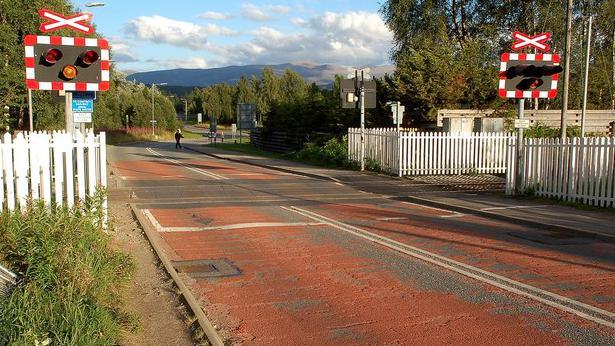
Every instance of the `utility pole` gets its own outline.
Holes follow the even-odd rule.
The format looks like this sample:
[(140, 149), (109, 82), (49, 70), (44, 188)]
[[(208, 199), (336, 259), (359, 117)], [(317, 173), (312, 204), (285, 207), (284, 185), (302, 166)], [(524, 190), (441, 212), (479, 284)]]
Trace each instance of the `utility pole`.
[(585, 137), (585, 125), (586, 117), (587, 99), (588, 87), (589, 67), (591, 48), (592, 26), (592, 17), (590, 13), (588, 20), (587, 37), (586, 45), (585, 60), (585, 68), (583, 84), (582, 114), (581, 119), (581, 137)]
[(187, 111), (188, 109), (188, 105), (187, 98), (184, 99), (185, 105), (185, 120), (187, 123), (188, 119), (188, 115)]
[(566, 117), (568, 105), (568, 94), (570, 74), (571, 48), (572, 22), (573, 0), (568, 0), (567, 5), (567, 15), (566, 34), (565, 57), (564, 74), (563, 89), (562, 98), (561, 121), (561, 138), (566, 138)]

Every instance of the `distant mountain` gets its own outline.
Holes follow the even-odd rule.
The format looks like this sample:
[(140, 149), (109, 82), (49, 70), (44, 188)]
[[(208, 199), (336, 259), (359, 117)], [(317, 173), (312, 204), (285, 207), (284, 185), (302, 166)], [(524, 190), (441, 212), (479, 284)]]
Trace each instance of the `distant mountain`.
[[(202, 87), (222, 83), (228, 83), (233, 84), (237, 83), (242, 76), (248, 77), (261, 75), (263, 68), (270, 67), (277, 73), (282, 74), (285, 69), (289, 68), (295, 71), (305, 78), (308, 82), (314, 82), (318, 85), (327, 85), (331, 84), (336, 74), (345, 75), (354, 71), (354, 69), (348, 67), (333, 65), (318, 65), (310, 63), (287, 63), (276, 65), (259, 65), (231, 66), (218, 68), (202, 69), (176, 69), (134, 73), (127, 76), (127, 80), (145, 84), (160, 83), (166, 83), (170, 86), (181, 87)], [(388, 65), (382, 66), (370, 67), (372, 75), (379, 77), (387, 73), (392, 73), (395, 67)]]

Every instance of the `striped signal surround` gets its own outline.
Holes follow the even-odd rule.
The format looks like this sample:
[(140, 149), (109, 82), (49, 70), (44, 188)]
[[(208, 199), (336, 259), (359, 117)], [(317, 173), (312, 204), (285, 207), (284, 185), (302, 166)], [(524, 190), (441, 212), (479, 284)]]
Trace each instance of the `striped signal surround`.
[(506, 90), (505, 87), (507, 66), (509, 61), (524, 61), (529, 63), (537, 61), (553, 62), (553, 65), (559, 65), (560, 61), (560, 56), (557, 54), (545, 54), (513, 53), (503, 53), (501, 56), (500, 72), (499, 77), (499, 89), (498, 87), (499, 96), (503, 98), (549, 98), (551, 99), (557, 97), (558, 78), (558, 74), (551, 75), (551, 86), (549, 91), (540, 91), (536, 90), (530, 91), (512, 90)]
[[(71, 37), (49, 36), (26, 35), (24, 40), (25, 50), (26, 82), (28, 88), (34, 90), (54, 90), (77, 91), (105, 91), (109, 90), (110, 72), (110, 60), (109, 45), (107, 40), (94, 38)], [(37, 44), (46, 44), (60, 46), (97, 47), (101, 49), (100, 59), (101, 73), (100, 83), (68, 82), (40, 82), (36, 80), (35, 65), (36, 63), (34, 46)]]

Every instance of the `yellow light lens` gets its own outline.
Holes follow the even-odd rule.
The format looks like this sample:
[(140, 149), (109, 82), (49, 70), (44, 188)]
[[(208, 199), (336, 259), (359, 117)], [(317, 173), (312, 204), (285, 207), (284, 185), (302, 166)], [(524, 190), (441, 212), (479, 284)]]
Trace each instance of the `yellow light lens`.
[(71, 80), (77, 77), (78, 72), (75, 66), (71, 65), (67, 65), (63, 68), (62, 73), (63, 75), (66, 79)]

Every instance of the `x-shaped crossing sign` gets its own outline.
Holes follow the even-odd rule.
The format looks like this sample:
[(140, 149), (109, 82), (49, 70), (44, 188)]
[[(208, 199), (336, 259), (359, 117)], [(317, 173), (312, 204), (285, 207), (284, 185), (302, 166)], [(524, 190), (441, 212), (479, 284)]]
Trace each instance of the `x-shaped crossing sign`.
[(544, 52), (548, 52), (550, 50), (550, 46), (545, 42), (551, 39), (551, 34), (547, 32), (543, 33), (533, 36), (519, 32), (514, 32), (513, 37), (514, 41), (512, 46), (513, 50), (519, 50), (525, 48), (534, 47)]
[(65, 27), (70, 29), (79, 31), (88, 34), (94, 34), (94, 28), (84, 22), (92, 20), (92, 14), (84, 13), (79, 13), (73, 16), (66, 17), (62, 15), (46, 9), (39, 10), (39, 15), (44, 19), (50, 20), (44, 23), (39, 27), (40, 31), (47, 33), (53, 31), (58, 30)]

